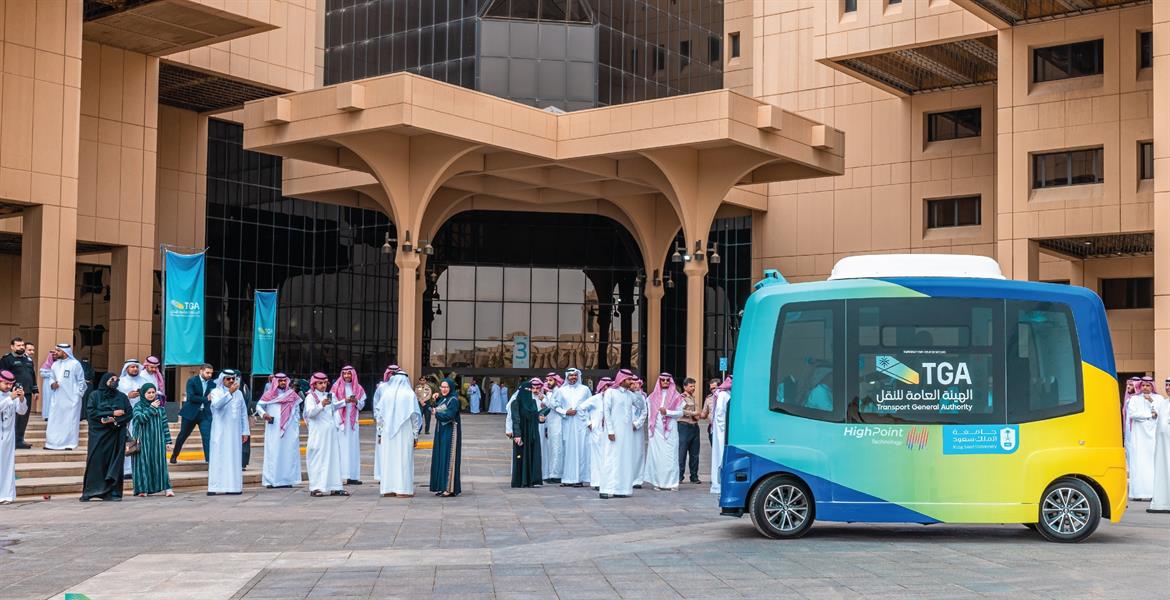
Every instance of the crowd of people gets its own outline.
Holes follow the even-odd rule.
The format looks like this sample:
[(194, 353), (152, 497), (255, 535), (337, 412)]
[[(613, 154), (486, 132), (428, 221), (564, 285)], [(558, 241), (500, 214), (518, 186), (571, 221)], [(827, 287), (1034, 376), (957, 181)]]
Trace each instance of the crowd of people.
[[(271, 376), (253, 404), (240, 371), (203, 366), (186, 381), (178, 435), (173, 440), (167, 416), (164, 375), (158, 357), (126, 361), (119, 372), (102, 373), (89, 388), (84, 369), (68, 344), (58, 344), (37, 370), (24, 346), (13, 351), (0, 362), (0, 504), (15, 500), (15, 449), (29, 447), (22, 438), (33, 394), (41, 393), (46, 424), (45, 450), (76, 450), (83, 421), (89, 430), (81, 501), (121, 501), (126, 477), (130, 477), (134, 496), (174, 495), (167, 464), (175, 464), (187, 439), (198, 428), (208, 469), (207, 495), (240, 494), (249, 457), (253, 418), (264, 424), (262, 484), (269, 489), (302, 485), (302, 471), (307, 473), (309, 496), (349, 496), (348, 486), (361, 485), (360, 412), (371, 402), (375, 425), (374, 476), (384, 497), (414, 496), (414, 452), (420, 435), (434, 429), (429, 490), (442, 498), (460, 495), (462, 442), (460, 387), (449, 378), (434, 386), (421, 377), (415, 386), (401, 368), (391, 364), (369, 398), (353, 367), (345, 366), (334, 380), (319, 372), (305, 382), (280, 373)], [(465, 383), (471, 412), (479, 412), (481, 399), (490, 398), (488, 412), (506, 413), (505, 432), (512, 444), (512, 487), (551, 485), (594, 488), (602, 498), (627, 497), (645, 484), (660, 490), (677, 490), (689, 468), (690, 482), (698, 485), (700, 421), (710, 418), (708, 436), (712, 441), (712, 493), (717, 493), (730, 380), (711, 380), (706, 398), (697, 396), (695, 380), (687, 378), (680, 388), (669, 373), (660, 375), (645, 392), (641, 378), (624, 369), (590, 387), (577, 368), (522, 382), (511, 396), (499, 381), (485, 394), (473, 378)], [(302, 463), (301, 427), (308, 429)]]
[(1134, 377), (1127, 380), (1122, 418), (1129, 477), (1129, 496), (1131, 500), (1150, 501), (1149, 512), (1170, 512), (1170, 378), (1165, 379), (1165, 396), (1157, 394), (1153, 377)]
[[(619, 370), (613, 378), (604, 377), (592, 389), (583, 382), (581, 371), (571, 368), (562, 376), (556, 373), (520, 383), (501, 408), (506, 413), (505, 434), (513, 442), (512, 487), (534, 487), (553, 483), (568, 487), (593, 487), (602, 499), (627, 497), (645, 485), (664, 491), (678, 490), (689, 466), (691, 483), (699, 485), (699, 422), (710, 418), (712, 493), (718, 493), (731, 378), (709, 382), (710, 393), (704, 400), (696, 397), (696, 380), (687, 377), (680, 389), (670, 373), (661, 373), (646, 393), (643, 380), (628, 369)], [(489, 412), (496, 412), (500, 401), (493, 392)], [(507, 388), (498, 384), (493, 391)]]

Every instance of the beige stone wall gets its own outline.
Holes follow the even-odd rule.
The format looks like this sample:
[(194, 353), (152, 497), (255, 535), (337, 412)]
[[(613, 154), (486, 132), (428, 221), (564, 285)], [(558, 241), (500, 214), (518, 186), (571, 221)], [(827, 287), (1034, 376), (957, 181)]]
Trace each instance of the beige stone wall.
[[(159, 140), (157, 162), (157, 218), (156, 242), (191, 248), (203, 248), (205, 241), (207, 133), (207, 117), (190, 111), (168, 106), (159, 106)], [(155, 268), (159, 268), (159, 258), (156, 252)]]
[[(826, 43), (826, 3), (807, 1), (796, 3), (755, 3), (752, 67), (754, 96), (845, 131), (845, 175), (838, 177), (769, 185), (769, 209), (756, 217), (753, 249), (756, 269), (777, 268), (789, 279), (797, 281), (825, 278), (838, 258), (861, 253), (934, 252), (994, 255), (995, 159), (995, 88), (989, 86), (903, 98), (888, 93), (817, 62), (818, 46)], [(926, 144), (923, 129), (927, 112), (981, 106), (984, 132), (980, 138)], [(926, 199), (980, 193), (983, 210), (980, 226), (927, 231), (924, 224)], [(906, 2), (912, 22), (943, 18), (932, 8), (914, 19), (916, 3)], [(973, 27), (960, 17), (958, 32)], [(951, 7), (942, 12), (949, 14), (959, 9)]]
[[(1138, 71), (1137, 34), (1151, 27), (1151, 6), (1142, 6), (1015, 27), (999, 32), (998, 131), (998, 258), (1007, 276), (1023, 279), (1036, 277), (1028, 252), (1028, 239), (1146, 231), (1152, 231), (1153, 181), (1139, 181), (1138, 141), (1153, 139), (1153, 74)], [(1031, 190), (1031, 154), (1088, 147), (1104, 147), (1104, 184)], [(1052, 82), (1032, 83), (1031, 48), (1098, 38), (1104, 38), (1105, 75)]]
[[(817, 9), (812, 16), (814, 28), (813, 56), (815, 60), (844, 58), (869, 54), (893, 48), (923, 45), (953, 39), (989, 34), (995, 29), (976, 16), (947, 0), (903, 0), (900, 4), (889, 5), (886, 0), (857, 0), (857, 10), (847, 13), (843, 12), (843, 2), (835, 0), (804, 0), (799, 4), (813, 6)], [(792, 22), (794, 17), (775, 17), (781, 30), (786, 28), (785, 20)], [(794, 29), (800, 26), (787, 24), (787, 28)], [(765, 20), (765, 32), (771, 24)]]
[(262, 33), (166, 56), (165, 60), (282, 90), (299, 91), (313, 88), (319, 81), (318, 62), (323, 61), (323, 31), (317, 22), (323, 19), (324, 0), (250, 0), (246, 2), (226, 0), (201, 0), (201, 3), (275, 25), (276, 29)]

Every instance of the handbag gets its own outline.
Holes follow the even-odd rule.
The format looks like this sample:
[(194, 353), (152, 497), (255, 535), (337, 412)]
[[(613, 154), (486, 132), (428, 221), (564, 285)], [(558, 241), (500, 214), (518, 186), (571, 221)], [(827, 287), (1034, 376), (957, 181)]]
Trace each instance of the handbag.
[(125, 456), (132, 456), (137, 455), (140, 451), (140, 445), (139, 440), (135, 438), (131, 438), (126, 442), (125, 451)]

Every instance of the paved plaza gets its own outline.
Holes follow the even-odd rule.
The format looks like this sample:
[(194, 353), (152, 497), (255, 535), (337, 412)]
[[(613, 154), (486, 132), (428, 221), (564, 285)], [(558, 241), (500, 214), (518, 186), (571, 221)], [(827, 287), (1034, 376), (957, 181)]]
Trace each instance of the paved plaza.
[(515, 491), (508, 487), (508, 453), (500, 415), (465, 416), (463, 496), (443, 501), (424, 491), (430, 451), (418, 452), (416, 478), (423, 486), (414, 500), (380, 499), (373, 481), (351, 488), (352, 498), (309, 498), (304, 487), (291, 490), (248, 489), (239, 497), (208, 497), (200, 493), (181, 493), (175, 498), (127, 499), (120, 503), (79, 503), (73, 496), (0, 508), (0, 598), (7, 600), (62, 598), (65, 592), (81, 593), (93, 599), (473, 598), (477, 599), (742, 598), (953, 598), (976, 597), (1043, 598), (1166, 598), (1170, 580), (1166, 568), (1170, 547), (1170, 517), (1145, 513), (1142, 503), (1132, 508), (1121, 524), (1105, 524), (1088, 542), (1078, 545), (1051, 544), (1019, 525), (986, 527), (818, 525), (802, 541), (776, 542), (758, 537), (748, 519), (721, 518), (707, 487), (685, 484), (677, 494), (640, 489), (632, 499), (601, 500), (590, 490), (553, 487)]

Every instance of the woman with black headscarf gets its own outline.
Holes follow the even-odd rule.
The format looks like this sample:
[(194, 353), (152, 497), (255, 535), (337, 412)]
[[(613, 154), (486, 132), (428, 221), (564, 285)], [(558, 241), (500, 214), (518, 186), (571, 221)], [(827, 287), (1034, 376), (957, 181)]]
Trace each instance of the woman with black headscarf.
[(429, 489), (438, 496), (445, 497), (458, 496), (461, 492), (460, 472), (462, 432), (460, 417), (460, 403), (454, 382), (445, 378), (439, 385), (439, 397), (431, 410), (437, 420), (434, 438)]
[(117, 390), (118, 374), (106, 373), (98, 380), (98, 386), (88, 397), (85, 414), (89, 425), (88, 447), (82, 495), (80, 501), (87, 502), (94, 498), (107, 501), (121, 501), (123, 488), (126, 429), (133, 416), (133, 409), (126, 395)]
[(542, 455), (539, 416), (541, 412), (532, 393), (530, 382), (523, 382), (510, 408), (513, 426), (512, 449), (513, 458), (511, 488), (542, 486)]

